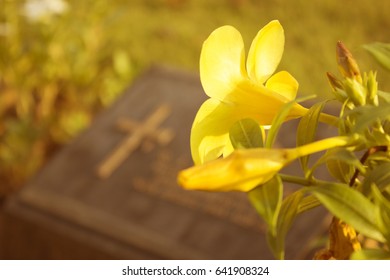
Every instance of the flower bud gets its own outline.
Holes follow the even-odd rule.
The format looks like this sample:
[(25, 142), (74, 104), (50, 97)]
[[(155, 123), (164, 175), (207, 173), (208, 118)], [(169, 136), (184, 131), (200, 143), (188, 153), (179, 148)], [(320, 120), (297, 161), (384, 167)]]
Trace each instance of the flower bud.
[(186, 189), (193, 190), (218, 191), (238, 191), (247, 192), (253, 189), (257, 186), (265, 183), (271, 179), (284, 167), (297, 158), (335, 147), (350, 145), (357, 141), (356, 136), (351, 137), (334, 137), (325, 139), (294, 148), (288, 149), (272, 149), (260, 148), (236, 150), (227, 157), (210, 161), (202, 165), (197, 165), (181, 171), (178, 175), (178, 184)]
[(332, 73), (328, 72), (326, 73), (327, 77), (331, 87), (332, 87), (333, 93), (335, 95), (336, 99), (342, 102), (344, 102), (347, 98), (347, 96), (343, 88), (343, 85), (341, 81), (335, 77)]
[(336, 91), (338, 89), (342, 89), (343, 87), (343, 86), (340, 80), (335, 77), (332, 73), (328, 72), (325, 74), (327, 74), (328, 80), (333, 90)]
[(344, 89), (348, 96), (354, 104), (356, 106), (361, 106), (366, 104), (366, 90), (361, 83), (354, 79), (347, 78), (344, 82)]
[(377, 106), (378, 104), (378, 98), (377, 94), (378, 88), (378, 84), (376, 80), (376, 73), (371, 71), (364, 77), (364, 78), (367, 91), (367, 103)]
[(295, 150), (275, 150), (258, 148), (260, 149), (255, 149), (235, 150), (232, 154), (225, 158), (211, 161), (204, 164), (195, 166), (182, 171), (178, 174), (178, 183), (186, 189), (196, 190), (217, 191), (240, 191), (247, 192), (254, 188), (258, 185), (266, 182), (279, 172), (285, 165), (297, 157)]
[(362, 79), (358, 65), (356, 61), (353, 57), (351, 53), (345, 46), (341, 41), (337, 42), (336, 53), (336, 57), (340, 72), (346, 78), (350, 78), (356, 80), (361, 83), (362, 83)]

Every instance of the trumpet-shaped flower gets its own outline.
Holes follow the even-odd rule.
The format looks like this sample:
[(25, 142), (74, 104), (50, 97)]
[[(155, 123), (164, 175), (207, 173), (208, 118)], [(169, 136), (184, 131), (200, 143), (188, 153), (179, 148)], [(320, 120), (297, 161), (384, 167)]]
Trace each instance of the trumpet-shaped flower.
[(197, 165), (180, 172), (178, 176), (178, 183), (186, 189), (195, 190), (220, 191), (238, 191), (247, 192), (259, 185), (265, 183), (278, 173), (282, 168), (297, 158), (321, 151), (340, 146), (344, 146), (356, 144), (359, 138), (354, 137), (346, 137), (340, 136), (338, 137), (329, 138), (291, 149), (269, 149), (263, 148), (236, 150), (228, 156), (222, 159), (213, 160), (201, 165)]
[[(261, 29), (254, 39), (249, 50), (248, 57), (245, 64), (245, 57), (244, 44), (240, 33), (234, 28), (230, 26), (224, 26), (215, 30), (203, 44), (200, 60), (200, 74), (201, 82), (205, 92), (210, 98), (203, 103), (196, 116), (191, 131), (191, 152), (195, 164), (200, 164), (216, 158), (222, 155), (226, 156), (233, 151), (229, 137), (229, 129), (236, 121), (246, 118), (253, 118), (261, 125), (270, 125), (274, 117), (284, 104), (295, 99), (298, 88), (298, 83), (287, 71), (282, 71), (273, 75), (281, 59), (284, 48), (284, 30), (277, 20), (271, 22)], [(290, 111), (287, 120), (299, 117), (306, 113), (307, 109), (296, 103)]]
[(201, 165), (198, 165), (180, 172), (178, 178), (178, 183), (187, 189), (192, 190), (223, 191), (241, 191), (246, 192), (251, 190), (256, 186), (264, 183), (271, 179), (274, 175), (295, 157), (287, 150), (253, 149), (245, 149), (241, 150), (236, 150), (226, 158), (214, 160)]

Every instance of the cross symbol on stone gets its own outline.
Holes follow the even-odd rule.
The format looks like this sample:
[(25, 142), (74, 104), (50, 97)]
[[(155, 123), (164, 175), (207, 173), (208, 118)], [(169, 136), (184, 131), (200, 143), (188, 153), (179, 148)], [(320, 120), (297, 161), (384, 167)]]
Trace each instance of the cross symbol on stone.
[(156, 109), (144, 122), (140, 123), (127, 119), (120, 119), (117, 124), (119, 130), (130, 133), (115, 149), (111, 154), (104, 159), (98, 167), (97, 174), (100, 178), (104, 179), (109, 177), (131, 154), (135, 150), (140, 147), (145, 151), (150, 151), (153, 147), (152, 139), (161, 145), (167, 145), (173, 138), (174, 134), (171, 129), (158, 129), (158, 126), (170, 115), (170, 109), (168, 105), (162, 105)]

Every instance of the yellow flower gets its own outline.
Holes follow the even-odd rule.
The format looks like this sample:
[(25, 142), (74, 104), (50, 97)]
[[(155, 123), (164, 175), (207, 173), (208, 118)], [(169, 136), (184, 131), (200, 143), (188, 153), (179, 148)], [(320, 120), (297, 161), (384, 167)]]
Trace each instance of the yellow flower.
[(344, 146), (356, 144), (358, 140), (355, 136), (349, 137), (340, 136), (325, 139), (295, 148), (289, 149), (269, 149), (263, 148), (236, 150), (225, 158), (213, 160), (209, 162), (189, 168), (180, 172), (178, 176), (178, 183), (186, 189), (195, 190), (218, 191), (237, 191), (248, 192), (257, 186), (266, 182), (274, 176), (285, 166), (297, 158), (321, 151), (340, 146)]
[[(298, 82), (285, 70), (272, 75), (280, 62), (284, 48), (284, 30), (278, 21), (273, 20), (258, 32), (251, 45), (245, 66), (245, 58), (244, 45), (241, 35), (234, 27), (224, 26), (215, 30), (203, 44), (200, 60), (200, 74), (201, 82), (206, 94), (210, 97), (200, 108), (193, 123), (191, 134), (191, 152), (195, 164), (200, 164), (216, 158), (230, 154), (233, 150), (229, 138), (230, 127), (237, 121), (246, 118), (255, 119), (261, 125), (270, 125), (274, 117), (284, 104), (295, 99), (298, 88)], [(299, 117), (306, 113), (307, 109), (295, 103), (286, 119), (291, 119)]]
[(253, 149), (245, 149), (243, 150), (236, 150), (231, 154), (225, 158), (211, 161), (202, 165), (198, 165), (180, 172), (178, 178), (178, 183), (187, 189), (192, 190), (223, 191), (241, 191), (246, 192), (251, 190), (256, 186), (264, 183), (271, 179), (280, 169), (293, 159), (287, 150)]

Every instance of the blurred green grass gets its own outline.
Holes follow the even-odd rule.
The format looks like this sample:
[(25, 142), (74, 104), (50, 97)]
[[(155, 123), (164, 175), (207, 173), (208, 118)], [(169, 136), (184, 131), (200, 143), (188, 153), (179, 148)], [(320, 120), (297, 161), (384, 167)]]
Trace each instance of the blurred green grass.
[[(341, 39), (354, 54), (362, 70), (379, 70), (377, 66), (362, 49), (361, 45), (375, 41), (388, 42), (390, 1), (369, 2), (361, 0), (302, 1), (206, 0), (82, 0), (69, 0), (67, 11), (59, 15), (49, 16), (36, 20), (29, 19), (23, 11), (27, 1), (11, 0), (0, 0), (0, 194), (8, 192), (22, 185), (45, 161), (49, 156), (88, 125), (96, 114), (115, 100), (121, 92), (126, 87), (151, 64), (160, 63), (171, 65), (197, 73), (201, 44), (215, 28), (227, 24), (235, 26), (242, 33), (247, 49), (258, 30), (272, 19), (279, 19), (285, 29), (286, 40), (285, 53), (279, 68), (287, 70), (295, 76), (300, 84), (300, 95), (316, 94), (322, 97), (328, 96), (330, 91), (325, 74), (327, 70), (337, 74), (335, 58), (335, 43)], [(379, 75), (380, 88), (389, 90), (389, 82), (380, 70)]]

